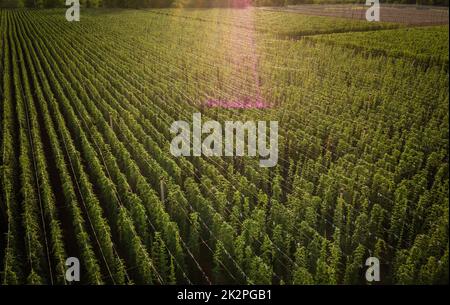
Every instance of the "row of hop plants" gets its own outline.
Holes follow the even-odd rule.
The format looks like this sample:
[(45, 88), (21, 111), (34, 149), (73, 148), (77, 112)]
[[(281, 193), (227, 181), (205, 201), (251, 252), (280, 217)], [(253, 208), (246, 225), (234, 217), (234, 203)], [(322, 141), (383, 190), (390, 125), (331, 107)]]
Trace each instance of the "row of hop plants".
[[(73, 94), (75, 94), (75, 92), (70, 92)], [(132, 208), (134, 208), (132, 204), (131, 207)], [(82, 105), (77, 105), (80, 106)], [(87, 143), (86, 146), (88, 145)], [(67, 71), (66, 70), (66, 72), (67, 72)], [(68, 90), (69, 90), (69, 89), (68, 88)], [(105, 194), (106, 194), (106, 193), (105, 192)], [(135, 196), (135, 198), (136, 198), (136, 197)], [(136, 206), (136, 208), (137, 208), (137, 207)]]
[[(75, 148), (63, 117), (59, 110), (50, 81), (51, 76), (45, 73), (46, 62), (37, 60), (41, 46), (28, 37), (23, 37), (22, 42), (28, 47), (27, 58), (33, 76), (39, 103), (39, 107), (43, 117), (46, 131), (50, 137), (51, 150), (53, 154), (61, 183), (66, 206), (70, 214), (70, 218), (81, 257), (80, 258), (85, 268), (87, 275), (87, 282), (94, 284), (103, 284), (103, 277), (100, 270), (100, 264), (96, 258), (95, 249), (100, 249), (105, 264), (115, 271), (114, 278), (117, 283), (123, 282), (124, 272), (122, 263), (114, 251), (108, 224), (104, 218), (98, 201), (93, 193), (93, 188), (83, 169), (79, 153)], [(91, 229), (94, 233), (95, 237), (93, 242), (88, 234)], [(87, 221), (83, 218), (87, 215)], [(93, 246), (94, 241), (97, 245)]]
[[(91, 49), (92, 38), (83, 50), (78, 65), (54, 74), (71, 82), (61, 81), (64, 94), (80, 97), (69, 105), (78, 110), (72, 114), (79, 122), (69, 126), (72, 134), (79, 135), (78, 129), (84, 129), (86, 133), (83, 140), (75, 141), (75, 147), (86, 146), (83, 156), (97, 156), (100, 168), (117, 171), (110, 183), (124, 189), (131, 187), (148, 211), (158, 210), (154, 224), (160, 221), (161, 229), (170, 217), (179, 228), (182, 239), (189, 239), (187, 231), (194, 231), (195, 223), (189, 216), (188, 210), (197, 211), (202, 229), (201, 238), (213, 240), (210, 244), (214, 249), (215, 279), (219, 282), (231, 282), (238, 277), (243, 281), (266, 283), (271, 273), (279, 281), (309, 282), (313, 274), (315, 282), (338, 281), (352, 282), (366, 250), (367, 240), (359, 238), (366, 233), (356, 234), (350, 248), (341, 238), (333, 237), (333, 244), (342, 244), (345, 258), (338, 253), (334, 261), (323, 260), (325, 252), (336, 248), (322, 239), (338, 234), (336, 229), (363, 232), (361, 225), (368, 212), (375, 220), (375, 205), (368, 211), (366, 205), (357, 203), (357, 208), (349, 208), (358, 198), (358, 191), (369, 187), (373, 168), (359, 159), (357, 168), (353, 159), (348, 153), (349, 147), (356, 153), (363, 147), (365, 162), (373, 162), (374, 151), (366, 148), (375, 143), (380, 151), (391, 148), (381, 143), (386, 136), (367, 137), (359, 143), (356, 152), (350, 135), (356, 131), (336, 125), (330, 130), (329, 125), (339, 123), (326, 109), (335, 111), (338, 107), (330, 103), (335, 98), (341, 103), (345, 103), (345, 95), (339, 94), (348, 87), (337, 84), (346, 76), (324, 56), (316, 52), (332, 53), (342, 49), (327, 50), (322, 44), (317, 51), (309, 45), (291, 43), (287, 51), (267, 49), (270, 55), (265, 59), (281, 66), (291, 65), (294, 69), (275, 70), (264, 72), (264, 76), (272, 80), (266, 86), (277, 85), (280, 103), (295, 106), (301, 96), (306, 107), (294, 107), (301, 112), (289, 114), (289, 130), (298, 130), (287, 134), (289, 149), (282, 148), (281, 155), (284, 160), (296, 151), (298, 156), (292, 161), (286, 159), (277, 172), (260, 171), (256, 162), (247, 159), (232, 165), (222, 160), (198, 159), (183, 161), (179, 158), (172, 162), (168, 152), (154, 148), (167, 147), (171, 137), (168, 127), (175, 117), (199, 109), (192, 105), (188, 105), (183, 94), (183, 78), (189, 69), (174, 69), (175, 75), (164, 74), (182, 60), (176, 52), (169, 52), (164, 62), (162, 55), (170, 49), (165, 45), (152, 47), (160, 57), (146, 59), (146, 69), (137, 69), (134, 51), (118, 40), (119, 53), (117, 59), (110, 55), (118, 53), (109, 44), (102, 44), (102, 48)], [(331, 88), (323, 98), (308, 99), (298, 90), (290, 96), (282, 82), (289, 80), (293, 84), (288, 88), (305, 86), (308, 78), (311, 85), (321, 78)], [(299, 180), (306, 184), (320, 185), (306, 194), (301, 193), (301, 203), (292, 198), (287, 210), (277, 203), (286, 203), (286, 196), (293, 192), (291, 184)], [(324, 73), (316, 74), (303, 67), (312, 56), (320, 58), (321, 69), (334, 68), (332, 75), (338, 78), (333, 83)], [(389, 226), (395, 229), (402, 222), (404, 206), (418, 198), (407, 198), (399, 193), (393, 220)], [(419, 176), (395, 169), (396, 160), (388, 158), (387, 172), (379, 172), (379, 176), (388, 176), (391, 181), (391, 172), (395, 170), (398, 178), (406, 173), (412, 182), (403, 187), (410, 188)], [(72, 57), (60, 55), (50, 46), (55, 63), (47, 67), (46, 75), (59, 70), (57, 62), (72, 62)], [(160, 172), (167, 178), (168, 198), (164, 205), (158, 198)], [(260, 234), (250, 238), (258, 218), (264, 214), (272, 220)], [(364, 88), (373, 88), (370, 74), (362, 70), (350, 79), (364, 84)], [(381, 192), (385, 198), (372, 199), (389, 211), (393, 192), (389, 187)], [(189, 62), (186, 66), (200, 64), (208, 77), (216, 75), (213, 66), (206, 65), (208, 57), (202, 57), (201, 62)], [(334, 138), (339, 138), (338, 151), (321, 143), (328, 133), (334, 134)], [(98, 74), (96, 83), (88, 81), (86, 88), (75, 84), (75, 91), (70, 91), (71, 83), (84, 80), (85, 76)], [(205, 111), (205, 118), (214, 117), (224, 121), (233, 112)], [(302, 251), (316, 252), (308, 261), (307, 273), (297, 266), (303, 261)], [(441, 202), (440, 193), (445, 193), (445, 186), (440, 190), (442, 179), (438, 178), (432, 189), (432, 194)], [(404, 264), (409, 264), (409, 253), (397, 251), (401, 261), (395, 270), (402, 270)], [(195, 166), (203, 179), (201, 183), (187, 179)], [(344, 264), (337, 277), (324, 271), (333, 269), (336, 261)], [(339, 211), (341, 205), (346, 205), (346, 223), (339, 226), (341, 217)], [(168, 95), (168, 84), (175, 79), (181, 86)], [(89, 117), (100, 123), (96, 126), (84, 126), (80, 122)], [(433, 240), (440, 240), (438, 227), (428, 227), (424, 230), (433, 230)], [(402, 67), (394, 62), (385, 62), (380, 64), (387, 65), (395, 72)], [(398, 232), (387, 233), (390, 245), (397, 241)], [(115, 63), (114, 67), (95, 61), (99, 56)], [(420, 72), (426, 80), (427, 76), (439, 77), (439, 71)], [(308, 213), (291, 218), (300, 210), (299, 204), (304, 205)], [(380, 243), (372, 240), (367, 249), (380, 249)], [(272, 241), (273, 258), (268, 257), (265, 250)], [(445, 263), (445, 251), (434, 251), (432, 257), (442, 256)], [(98, 156), (109, 153), (111, 158), (103, 163)], [(52, 23), (42, 18), (41, 22), (48, 31)], [(58, 81), (53, 77), (51, 90), (58, 90)], [(64, 118), (69, 122), (77, 120), (64, 111)], [(343, 52), (342, 65), (348, 64), (348, 53)], [(376, 127), (376, 117), (371, 117), (366, 123)], [(192, 96), (198, 94), (191, 83), (188, 93)], [(215, 44), (199, 44), (194, 52)], [(260, 116), (262, 111), (248, 111), (249, 116)], [(146, 201), (141, 194), (151, 194), (152, 201)], [(318, 120), (305, 120), (308, 110), (312, 110), (309, 115)], [(144, 42), (136, 48), (147, 48), (152, 44)], [(62, 42), (53, 31), (54, 44)], [(67, 37), (73, 37), (73, 29), (66, 29)], [(409, 151), (417, 150), (420, 144), (410, 145)], [(344, 200), (339, 195), (338, 188), (344, 188)], [(392, 87), (403, 88), (393, 78)], [(403, 164), (407, 164), (412, 159), (405, 154)], [(439, 168), (438, 162), (430, 168), (430, 173)], [(401, 282), (408, 279), (405, 274), (395, 281)], [(203, 88), (209, 85), (205, 77), (201, 82)], [(100, 150), (94, 143), (103, 139)], [(246, 215), (247, 205), (255, 212)], [(94, 105), (89, 99), (93, 97), (100, 102)], [(86, 59), (96, 70), (82, 63)], [(294, 169), (284, 178), (288, 166)], [(174, 261), (172, 257), (164, 265), (172, 265)], [(177, 228), (166, 237), (176, 236)], [(260, 192), (272, 194), (265, 199)], [(58, 48), (70, 48), (67, 42)], [(115, 165), (121, 167), (122, 173), (114, 169)], [(362, 57), (357, 56), (359, 65), (363, 63)], [(404, 74), (412, 72), (408, 65)], [(414, 238), (417, 231), (407, 233)], [(110, 92), (98, 89), (111, 87)], [(234, 196), (236, 188), (242, 195)], [(426, 258), (428, 254), (424, 250), (421, 257)], [(239, 242), (229, 243), (238, 236)], [(349, 121), (344, 116), (341, 125)], [(398, 124), (397, 129), (409, 126)], [(149, 84), (144, 91), (141, 84)], [(328, 220), (330, 216), (334, 218), (331, 225)], [(426, 248), (419, 241), (421, 251)], [(113, 117), (113, 128), (108, 122)], [(232, 211), (227, 202), (233, 202)], [(436, 213), (442, 216), (436, 204)], [(393, 260), (391, 252), (386, 259)], [(245, 276), (240, 273), (239, 268), (245, 271)], [(389, 145), (399, 145), (399, 140)], [(425, 264), (433, 266), (434, 260)], [(163, 71), (156, 68), (165, 65)], [(383, 188), (383, 179), (378, 179)], [(404, 96), (396, 95), (403, 101)], [(327, 154), (321, 155), (322, 148)], [(220, 274), (228, 274), (221, 279)], [(91, 128), (97, 131), (90, 133)], [(440, 171), (445, 174), (445, 168)]]
[(2, 88), (1, 92), (3, 104), (1, 118), (2, 127), (1, 128), (2, 135), (1, 140), (2, 155), (1, 164), (1, 173), (2, 177), (1, 190), (2, 192), (1, 197), (6, 209), (7, 221), (7, 232), (4, 241), (5, 245), (3, 265), (2, 284), (18, 284), (22, 279), (22, 274), (20, 258), (22, 253), (19, 249), (20, 241), (19, 233), (20, 221), (20, 216), (18, 198), (18, 160), (16, 152), (17, 142), (16, 131), (17, 121), (14, 115), (14, 109), (11, 73), (11, 60), (9, 42), (10, 35), (7, 30), (8, 20), (8, 12), (2, 10), (0, 13), (1, 30), (2, 58), (3, 61), (1, 65), (2, 73)]
[[(31, 151), (33, 160), (33, 166), (35, 173), (35, 181), (37, 188), (39, 208), (41, 215), (41, 229), (43, 233), (45, 242), (49, 276), (50, 283), (65, 283), (65, 260), (67, 256), (65, 250), (63, 239), (63, 235), (56, 208), (55, 197), (52, 190), (47, 165), (47, 160), (44, 153), (44, 145), (41, 138), (37, 112), (33, 102), (31, 85), (28, 75), (23, 54), (21, 47), (16, 48), (19, 56), (23, 84), (22, 88), (25, 96), (24, 103), (25, 107), (22, 110), (26, 112), (27, 128), (29, 133)], [(16, 35), (16, 39), (17, 47), (20, 43)]]
[(21, 217), (24, 229), (25, 257), (30, 271), (25, 275), (27, 283), (34, 284), (45, 283), (47, 277), (43, 274), (49, 274), (50, 266), (46, 256), (48, 245), (44, 243), (46, 238), (42, 224), (41, 219), (43, 211), (40, 207), (42, 203), (36, 187), (37, 183), (35, 173), (36, 169), (34, 161), (35, 153), (31, 143), (30, 128), (26, 106), (23, 104), (27, 102), (24, 92), (19, 66), (21, 50), (15, 40), (14, 33), (16, 32), (15, 28), (12, 24), (9, 29), (12, 54), (11, 54), (14, 95), (14, 99), (16, 103), (15, 111), (17, 115), (18, 133), (18, 140), (20, 149), (19, 160), (20, 182), (21, 187), (20, 194), (22, 199), (23, 211)]
[(398, 143), (398, 142), (397, 141), (397, 143)]
[[(169, 189), (171, 189), (170, 186)], [(169, 196), (170, 198), (170, 195)]]
[[(128, 256), (134, 265), (138, 266), (137, 270), (139, 282), (146, 283), (151, 283), (152, 271), (152, 263), (136, 232), (135, 228), (128, 212), (122, 204), (117, 196), (117, 192), (116, 188), (105, 172), (94, 150), (87, 139), (83, 131), (70, 103), (63, 93), (60, 83), (67, 89), (71, 86), (65, 81), (57, 81), (51, 78), (54, 88), (61, 88), (57, 92), (59, 101), (64, 105), (63, 110), (66, 122), (68, 122), (69, 127), (79, 140), (76, 144), (80, 147), (83, 156), (85, 160), (89, 160), (89, 173), (99, 182), (95, 185), (99, 188), (100, 199), (107, 204), (108, 216), (110, 216), (110, 222), (113, 226), (115, 233), (119, 236), (119, 240), (124, 249), (129, 250)], [(53, 72), (59, 72), (54, 65), (46, 72), (49, 74)], [(76, 95), (71, 96), (76, 97)]]
[(311, 39), (342, 45), (343, 45), (363, 51), (367, 51), (376, 54), (385, 55), (393, 57), (410, 59), (425, 66), (431, 66), (436, 65), (441, 66), (445, 69), (448, 64), (448, 26), (433, 26), (431, 27), (407, 28), (376, 32), (358, 33), (319, 36)]

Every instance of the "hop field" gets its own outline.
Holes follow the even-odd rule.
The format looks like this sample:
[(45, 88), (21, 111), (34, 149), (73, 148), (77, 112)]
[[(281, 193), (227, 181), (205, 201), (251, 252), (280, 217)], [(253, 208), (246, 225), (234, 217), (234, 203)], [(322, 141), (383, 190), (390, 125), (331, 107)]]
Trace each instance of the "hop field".
[[(370, 255), (380, 259), (382, 271), (381, 284), (448, 284), (448, 180), (448, 89), (448, 27), (398, 29), (400, 25), (248, 9), (81, 10), (81, 22), (67, 23), (64, 10), (0, 10), (0, 169), (0, 280), (2, 284), (68, 284), (65, 275), (65, 258), (78, 257), (81, 263), (81, 284), (366, 284), (364, 263)], [(228, 121), (279, 121), (278, 165), (263, 169), (254, 157), (175, 157), (170, 153), (171, 125), (176, 120), (188, 120), (199, 111), (205, 120)], [(249, 107), (208, 107), (210, 101), (240, 101)]]
[(449, 30), (448, 26), (434, 26), (430, 27), (423, 27), (395, 29), (388, 31), (370, 31), (362, 33), (349, 33), (313, 36), (312, 38), (333, 43), (345, 44), (351, 47), (365, 49), (373, 53), (380, 53), (400, 58), (408, 57), (419, 62), (423, 62), (427, 65), (433, 64), (432, 61), (439, 63), (448, 65), (448, 58)]

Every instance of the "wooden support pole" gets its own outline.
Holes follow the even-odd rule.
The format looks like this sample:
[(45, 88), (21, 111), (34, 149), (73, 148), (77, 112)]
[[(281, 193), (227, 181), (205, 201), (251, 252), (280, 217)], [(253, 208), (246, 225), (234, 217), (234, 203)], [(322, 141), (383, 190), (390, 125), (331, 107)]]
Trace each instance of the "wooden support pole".
[(165, 200), (165, 195), (164, 190), (165, 192), (164, 185), (164, 180), (162, 177), (160, 180), (160, 188), (161, 200), (163, 204)]

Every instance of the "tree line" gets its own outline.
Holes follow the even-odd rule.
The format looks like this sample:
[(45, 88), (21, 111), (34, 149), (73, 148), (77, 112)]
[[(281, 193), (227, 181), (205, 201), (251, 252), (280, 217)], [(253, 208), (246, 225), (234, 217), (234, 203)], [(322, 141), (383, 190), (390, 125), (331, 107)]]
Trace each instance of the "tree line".
[[(121, 8), (144, 8), (149, 7), (154, 8), (177, 7), (231, 7), (238, 6), (243, 1), (233, 0), (80, 0), (81, 6), (91, 8), (101, 7), (112, 8), (116, 7)], [(19, 7), (36, 8), (46, 8), (65, 7), (65, 0), (0, 0), (0, 7), (6, 7), (15, 8)], [(251, 0), (245, 0), (246, 4)]]
[[(364, 3), (366, 0), (80, 0), (80, 4), (84, 7), (107, 7), (111, 8), (115, 7), (124, 8), (143, 8), (188, 7), (244, 7), (252, 5), (255, 6), (281, 6), (303, 4), (314, 4), (353, 3)], [(6, 7), (15, 8), (19, 7), (38, 8), (48, 8), (61, 7), (65, 6), (65, 0), (0, 0), (0, 7)], [(383, 0), (379, 3), (401, 4), (436, 5), (445, 6), (449, 6), (449, 0)]]

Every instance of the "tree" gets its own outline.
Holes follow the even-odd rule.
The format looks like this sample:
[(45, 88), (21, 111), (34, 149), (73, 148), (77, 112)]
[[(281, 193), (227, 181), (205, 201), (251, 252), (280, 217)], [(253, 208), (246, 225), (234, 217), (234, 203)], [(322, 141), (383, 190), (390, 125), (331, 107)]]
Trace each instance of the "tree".
[(19, 8), (25, 6), (27, 3), (22, 0), (1, 0), (0, 3), (0, 7), (9, 8)]
[[(61, 7), (65, 6), (65, 1), (61, 0), (42, 0), (42, 6), (46, 8), (50, 8)], [(80, 1), (80, 5), (81, 4), (84, 2), (82, 1)], [(89, 1), (90, 0), (86, 0), (84, 1)], [(40, 7), (39, 4), (38, 7)]]

